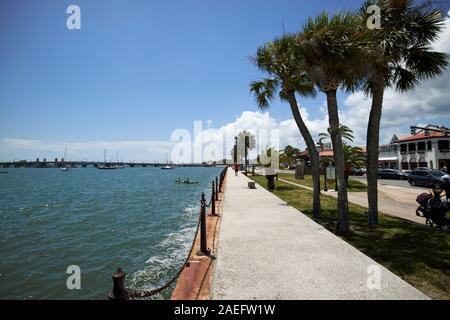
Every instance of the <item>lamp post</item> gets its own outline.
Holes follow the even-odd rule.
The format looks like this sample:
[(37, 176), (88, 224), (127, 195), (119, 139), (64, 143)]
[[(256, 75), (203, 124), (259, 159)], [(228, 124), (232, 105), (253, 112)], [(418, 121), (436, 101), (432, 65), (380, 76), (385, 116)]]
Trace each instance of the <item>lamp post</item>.
[(335, 167), (334, 171), (335, 175), (335, 189), (336, 193), (338, 190), (338, 186), (337, 175), (336, 164)]
[(245, 169), (245, 175), (248, 176), (247, 165), (248, 165), (248, 161), (247, 159), (248, 155), (248, 151), (247, 149), (249, 145), (249, 136), (247, 135), (245, 135), (245, 140), (244, 138), (245, 144), (244, 142), (244, 147)]
[(234, 153), (234, 163), (238, 164), (237, 163), (237, 142), (238, 138), (239, 137), (235, 136), (235, 140)]

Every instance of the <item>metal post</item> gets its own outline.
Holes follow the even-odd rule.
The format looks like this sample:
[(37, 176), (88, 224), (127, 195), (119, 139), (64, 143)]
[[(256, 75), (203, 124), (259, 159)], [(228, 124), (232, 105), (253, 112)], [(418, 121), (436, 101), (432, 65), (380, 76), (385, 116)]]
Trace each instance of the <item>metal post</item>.
[(326, 192), (328, 191), (327, 182), (327, 167), (325, 164), (324, 169), (324, 191)]
[(238, 159), (237, 157), (237, 153), (238, 147), (237, 146), (238, 142), (237, 144), (238, 137), (236, 135), (235, 137), (235, 141), (234, 156), (234, 163), (237, 163)]
[(215, 208), (215, 190), (214, 181), (213, 179), (212, 186), (211, 203), (211, 215), (216, 215)]
[(216, 175), (215, 186), (215, 199), (216, 201), (220, 200), (218, 198), (218, 191), (219, 193), (218, 186), (218, 179)]
[(113, 284), (113, 290), (109, 293), (108, 298), (111, 300), (129, 300), (129, 293), (124, 284), (126, 273), (120, 268), (118, 268), (116, 272), (112, 274)]
[(206, 223), (206, 204), (205, 195), (206, 194), (202, 193), (201, 198), (201, 208), (200, 229), (200, 252), (204, 254), (208, 254), (207, 247)]
[(335, 164), (335, 191), (338, 191), (338, 187), (337, 172), (337, 168)]
[(247, 159), (248, 155), (248, 151), (247, 148), (249, 144), (249, 136), (247, 135), (246, 134), (244, 139), (245, 143), (244, 147), (245, 155), (245, 175), (248, 176), (248, 171), (247, 164), (248, 160)]

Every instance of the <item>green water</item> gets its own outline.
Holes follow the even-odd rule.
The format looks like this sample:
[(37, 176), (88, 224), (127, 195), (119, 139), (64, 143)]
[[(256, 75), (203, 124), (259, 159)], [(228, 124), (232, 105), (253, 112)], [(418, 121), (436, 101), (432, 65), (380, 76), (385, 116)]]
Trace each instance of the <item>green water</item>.
[[(0, 299), (105, 299), (112, 286), (111, 274), (119, 266), (127, 272), (126, 282), (128, 287), (136, 290), (151, 289), (167, 281), (183, 263), (193, 237), (199, 211), (199, 198), (202, 190), (209, 195), (211, 180), (219, 174), (221, 168), (177, 168), (173, 170), (162, 170), (158, 168), (128, 168), (116, 170), (104, 170), (81, 168), (65, 172), (58, 169), (5, 169), (9, 172), (0, 176)], [(66, 283), (68, 276), (66, 270), (69, 265), (78, 265), (81, 271), (81, 289), (68, 290)], [(187, 185), (173, 183), (179, 177), (199, 181), (199, 184)], [(156, 297), (162, 299), (170, 297), (171, 289)]]

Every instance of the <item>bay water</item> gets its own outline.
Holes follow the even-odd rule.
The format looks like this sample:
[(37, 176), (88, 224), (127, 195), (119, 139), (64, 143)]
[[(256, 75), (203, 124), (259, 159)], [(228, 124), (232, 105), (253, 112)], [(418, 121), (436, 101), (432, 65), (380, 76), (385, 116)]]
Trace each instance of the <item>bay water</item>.
[[(171, 171), (153, 167), (109, 170), (99, 170), (95, 168), (75, 168), (67, 172), (57, 169), (1, 169), (9, 173), (0, 175), (0, 299), (105, 299), (112, 287), (111, 275), (119, 266), (127, 273), (126, 286), (134, 290), (153, 289), (164, 283), (173, 276), (184, 262), (192, 241), (198, 219), (201, 192), (205, 192), (209, 201), (211, 182), (220, 172), (221, 168), (176, 168)], [(67, 268), (72, 265), (79, 266), (81, 273), (81, 289), (69, 290), (66, 284), (68, 277)], [(199, 184), (175, 184), (176, 178), (198, 180)], [(170, 298), (172, 288), (155, 297), (160, 300)]]

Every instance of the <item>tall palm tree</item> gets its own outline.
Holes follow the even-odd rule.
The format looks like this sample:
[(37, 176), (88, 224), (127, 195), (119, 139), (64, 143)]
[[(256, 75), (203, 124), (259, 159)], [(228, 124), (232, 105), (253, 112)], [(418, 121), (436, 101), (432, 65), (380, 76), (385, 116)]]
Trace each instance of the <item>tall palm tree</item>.
[(320, 191), (319, 158), (314, 141), (307, 127), (299, 109), (296, 97), (296, 93), (302, 96), (315, 96), (316, 92), (312, 83), (307, 75), (304, 71), (304, 60), (299, 51), (295, 49), (296, 37), (292, 35), (284, 35), (284, 36), (266, 44), (258, 49), (253, 61), (258, 68), (268, 74), (271, 78), (264, 78), (259, 81), (253, 81), (250, 85), (250, 90), (254, 95), (259, 107), (262, 109), (268, 108), (270, 100), (273, 100), (277, 92), (281, 100), (289, 103), (294, 119), (301, 134), (306, 144), (310, 154), (313, 185), (313, 214), (316, 218), (320, 216)]
[[(244, 130), (237, 134), (237, 162), (240, 163), (244, 163), (245, 154), (249, 151), (255, 149), (256, 145), (256, 140), (254, 134), (248, 131)], [(234, 145), (230, 153), (234, 159), (235, 147)]]
[[(355, 137), (354, 138), (353, 132), (350, 128), (344, 125), (340, 124), (339, 127), (339, 129), (342, 139), (351, 142), (353, 142)], [(331, 135), (330, 134), (330, 128), (327, 128), (327, 132), (325, 132), (319, 133), (319, 144), (322, 144), (323, 140), (327, 140), (330, 139)]]
[(375, 4), (381, 8), (381, 29), (373, 33), (375, 42), (372, 48), (378, 52), (367, 70), (368, 79), (366, 85), (366, 92), (372, 96), (372, 100), (367, 129), (367, 186), (369, 209), (369, 225), (378, 224), (378, 192), (377, 188), (378, 166), (379, 134), (384, 92), (386, 88), (392, 87), (401, 92), (410, 91), (423, 80), (441, 75), (448, 63), (448, 56), (443, 53), (432, 51), (431, 47), (432, 43), (439, 35), (442, 29), (444, 19), (439, 10), (426, 5), (416, 5), (413, 0), (373, 0), (365, 3), (359, 12), (365, 21), (367, 17), (367, 6)]
[(336, 230), (337, 234), (344, 234), (349, 231), (348, 204), (347, 190), (345, 179), (345, 163), (341, 133), (339, 129), (339, 119), (337, 99), (336, 94), (338, 89), (353, 90), (359, 86), (364, 72), (363, 62), (367, 60), (369, 53), (366, 49), (368, 36), (360, 27), (362, 23), (362, 17), (349, 13), (341, 13), (330, 18), (327, 13), (323, 13), (314, 19), (310, 19), (303, 27), (303, 31), (298, 35), (299, 46), (305, 55), (308, 74), (321, 91), (326, 94), (331, 138), (333, 146), (338, 183), (338, 197), (337, 201), (338, 213), (338, 218)]
[[(351, 168), (359, 168), (365, 165), (366, 161), (362, 148), (358, 147), (353, 147), (345, 143), (344, 144), (343, 151), (344, 155), (345, 169), (345, 179), (347, 187), (349, 186), (348, 181), (349, 175)], [(325, 157), (320, 160), (320, 164), (321, 164), (323, 168), (326, 168), (329, 164), (333, 162), (331, 158)]]
[(345, 144), (344, 143), (344, 147), (345, 171), (345, 178), (347, 186), (348, 187), (349, 186), (348, 182), (350, 171), (353, 168), (360, 168), (360, 167), (365, 165), (366, 163), (366, 158), (363, 154), (363, 152), (362, 148)]

